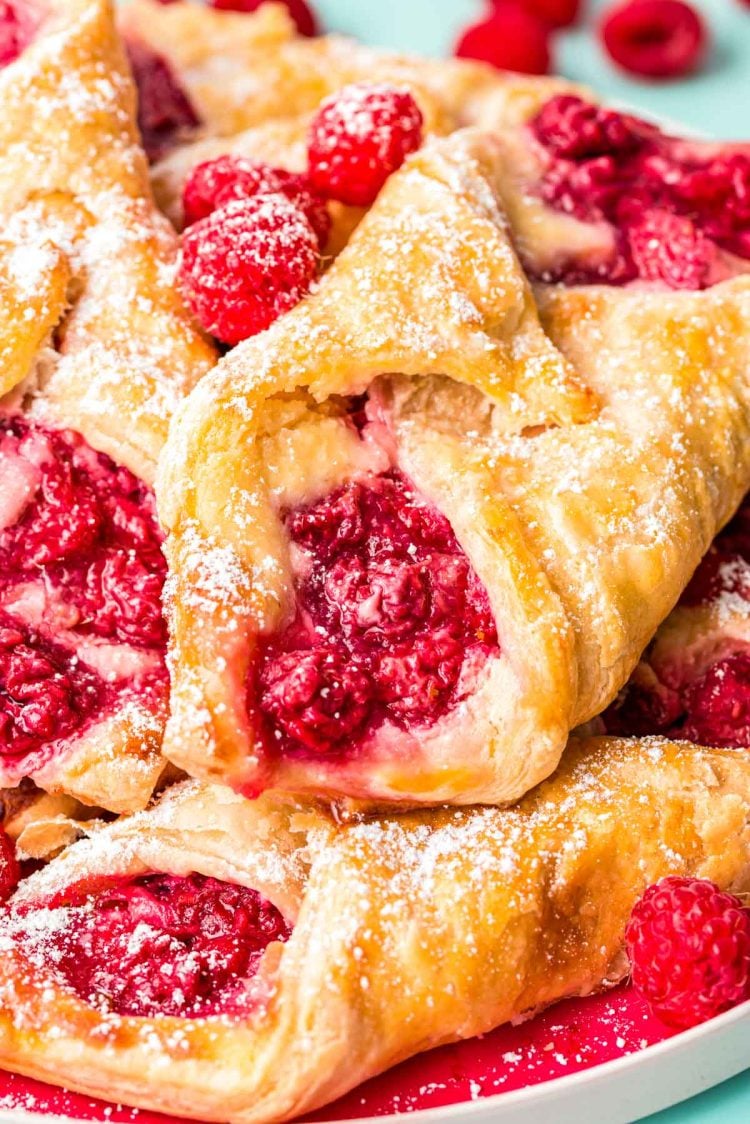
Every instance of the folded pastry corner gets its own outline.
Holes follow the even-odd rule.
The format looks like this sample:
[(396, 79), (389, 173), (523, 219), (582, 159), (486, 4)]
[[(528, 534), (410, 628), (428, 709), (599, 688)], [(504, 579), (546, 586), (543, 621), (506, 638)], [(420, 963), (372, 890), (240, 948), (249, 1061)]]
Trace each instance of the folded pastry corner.
[(173, 681), (165, 754), (192, 775), (226, 781), (249, 795), (268, 787), (377, 802), (502, 802), (515, 799), (555, 769), (570, 729), (601, 711), (623, 685), (657, 626), (672, 607), (717, 529), (733, 513), (750, 479), (747, 400), (747, 279), (739, 277), (702, 294), (592, 289), (541, 291), (539, 309), (514, 251), (500, 200), (506, 171), (502, 146), (491, 136), (470, 130), (430, 141), (390, 181), (316, 291), (264, 334), (237, 347), (196, 390), (174, 420), (157, 487), (172, 572), (169, 588)]
[(172, 411), (178, 400), (216, 360), (214, 350), (192, 323), (173, 286), (178, 238), (154, 206), (134, 121), (134, 90), (106, 0), (68, 0), (45, 4), (18, 53), (0, 72), (0, 214), (4, 220), (0, 257), (0, 563), (0, 783), (11, 788), (28, 776), (43, 788), (119, 812), (145, 805), (164, 766), (159, 750), (167, 703), (165, 638), (159, 598), (165, 570), (151, 484)]
[[(0, 1065), (19, 1072), (129, 1104), (209, 1121), (261, 1122), (291, 1118), (328, 1102), (372, 1075), (419, 1051), (484, 1032), (568, 997), (612, 986), (627, 973), (623, 934), (632, 908), (646, 886), (669, 874), (709, 878), (736, 894), (750, 890), (750, 761), (746, 754), (662, 742), (593, 739), (572, 744), (558, 773), (515, 807), (417, 812), (337, 826), (319, 811), (265, 797), (251, 803), (225, 788), (188, 782), (169, 791), (157, 807), (98, 830), (23, 883), (0, 920)], [(135, 926), (139, 931), (138, 955), (132, 955)]]

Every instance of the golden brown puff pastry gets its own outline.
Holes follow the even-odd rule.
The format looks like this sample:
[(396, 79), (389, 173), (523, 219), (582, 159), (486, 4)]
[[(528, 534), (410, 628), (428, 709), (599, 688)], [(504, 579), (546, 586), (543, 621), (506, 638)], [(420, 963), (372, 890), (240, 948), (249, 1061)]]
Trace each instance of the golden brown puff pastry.
[[(559, 772), (513, 809), (479, 809), (416, 813), (337, 827), (319, 813), (268, 799), (248, 802), (224, 788), (189, 783), (170, 791), (155, 809), (121, 821), (76, 844), (20, 887), (0, 931), (0, 1063), (12, 1070), (122, 1102), (207, 1121), (273, 1121), (294, 1117), (333, 1099), (367, 1078), (420, 1050), (487, 1031), (504, 1021), (529, 1015), (561, 998), (611, 986), (628, 972), (622, 938), (631, 909), (647, 885), (669, 874), (705, 877), (738, 894), (750, 889), (750, 761), (745, 754), (647, 740), (596, 739), (572, 745)], [(242, 896), (240, 886), (258, 891), (269, 944), (239, 991), (227, 992), (218, 955), (214, 985), (202, 998), (211, 1015), (182, 1017), (176, 1012), (194, 1002), (193, 993), (174, 985), (157, 995), (154, 978), (165, 966), (143, 925), (159, 925), (152, 898), (179, 905), (181, 893), (211, 904), (220, 892)], [(137, 957), (122, 965), (111, 951), (128, 932), (127, 910), (141, 925), (139, 952), (153, 971), (142, 977)], [(98, 976), (82, 943), (93, 917), (106, 965)], [(127, 984), (147, 979), (136, 999)], [(222, 891), (208, 878), (233, 883)]]
[(178, 246), (172, 230), (152, 204), (145, 162), (133, 123), (134, 93), (106, 0), (75, 0), (49, 5), (50, 13), (20, 57), (0, 72), (0, 143), (6, 156), (0, 174), (0, 205), (6, 241), (53, 247), (67, 259), (69, 309), (48, 326), (55, 329), (57, 354), (45, 364), (36, 410), (82, 432), (89, 442), (150, 482), (172, 411), (180, 398), (213, 363), (214, 351), (195, 329), (172, 284)]
[(90, 830), (92, 820), (100, 820), (104, 815), (102, 810), (82, 804), (72, 797), (62, 794), (53, 795), (43, 792), (27, 780), (17, 787), (0, 791), (0, 807), (2, 811), (2, 829), (14, 841), (18, 857), (47, 861)]
[(298, 36), (283, 4), (264, 3), (253, 15), (207, 9), (181, 1), (164, 6), (153, 0), (131, 0), (119, 17), (124, 38), (143, 42), (166, 59), (195, 108), (200, 121), (197, 131), (205, 135), (230, 136), (273, 119), (295, 118), (313, 111), (326, 96), (350, 82), (374, 81), (408, 85), (423, 102), (428, 128), (443, 130), (471, 121), (476, 104), (489, 97), (516, 102), (539, 86), (551, 91), (573, 87), (559, 78), (541, 79), (499, 72), (488, 65), (460, 60), (434, 60), (373, 49), (336, 34), (310, 38)]
[(747, 496), (737, 515), (715, 540), (677, 605), (659, 629), (624, 689), (604, 715), (589, 726), (602, 730), (632, 734), (659, 733), (700, 743), (750, 748), (750, 501)]
[(156, 491), (168, 535), (173, 681), (165, 754), (192, 775), (224, 780), (248, 794), (266, 787), (400, 803), (504, 802), (516, 798), (555, 769), (570, 729), (603, 710), (626, 680), (658, 624), (669, 612), (716, 531), (735, 511), (749, 476), (747, 334), (750, 281), (740, 278), (698, 294), (584, 288), (545, 292), (539, 311), (511, 246), (497, 191), (503, 153), (491, 137), (470, 131), (427, 144), (391, 181), (315, 292), (264, 334), (237, 347), (200, 386), (176, 416)]
[(98, 0), (51, 4), (21, 56), (0, 71), (0, 214), (4, 220), (0, 256), (0, 351), (3, 361), (0, 409), (0, 783), (12, 787), (27, 775), (45, 789), (121, 812), (145, 805), (164, 766), (158, 752), (166, 710), (167, 686), (159, 595), (164, 570), (151, 483), (171, 412), (179, 399), (213, 363), (216, 354), (192, 324), (173, 287), (178, 240), (151, 200), (145, 159), (138, 146), (133, 119), (134, 91), (114, 28), (110, 4)]

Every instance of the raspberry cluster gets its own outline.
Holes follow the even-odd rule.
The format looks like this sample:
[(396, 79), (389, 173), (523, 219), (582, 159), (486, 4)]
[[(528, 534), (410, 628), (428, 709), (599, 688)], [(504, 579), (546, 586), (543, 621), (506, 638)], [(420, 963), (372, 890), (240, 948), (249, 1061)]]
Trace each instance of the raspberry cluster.
[(185, 299), (201, 326), (226, 344), (235, 344), (269, 327), (278, 316), (292, 308), (308, 291), (315, 279), (331, 226), (328, 199), (363, 207), (372, 203), (386, 180), (421, 143), (422, 115), (410, 92), (383, 84), (351, 84), (324, 101), (310, 124), (308, 143), (308, 171), (300, 174), (228, 154), (194, 167), (183, 189), (184, 234), (180, 282)]

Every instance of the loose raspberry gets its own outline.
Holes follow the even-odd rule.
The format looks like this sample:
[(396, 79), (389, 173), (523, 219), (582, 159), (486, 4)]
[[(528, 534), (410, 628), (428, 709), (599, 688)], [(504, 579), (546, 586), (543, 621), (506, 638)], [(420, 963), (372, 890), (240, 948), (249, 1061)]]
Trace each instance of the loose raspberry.
[(708, 42), (708, 34), (705, 24), (695, 9), (682, 0), (627, 0), (606, 11), (601, 24), (601, 34), (606, 48), (613, 61), (626, 71), (647, 78), (665, 80), (683, 76), (695, 71), (704, 56)]
[(184, 132), (199, 125), (201, 120), (186, 93), (178, 83), (167, 60), (140, 41), (131, 40), (126, 43), (127, 52), (138, 92), (138, 124), (144, 148), (150, 161), (154, 162), (166, 154)]
[(670, 876), (649, 887), (634, 908), (626, 930), (626, 942), (634, 985), (649, 1002), (655, 1014), (670, 1026), (686, 1028), (705, 1021), (750, 997), (750, 913), (737, 898), (707, 880)]
[[(571, 26), (577, 23), (580, 15), (581, 0), (519, 0), (521, 6), (551, 27), (558, 28)], [(494, 7), (503, 7), (509, 0), (492, 0)]]
[(201, 325), (225, 343), (234, 344), (265, 329), (282, 314), (295, 306), (308, 290), (315, 275), (319, 257), (315, 233), (303, 213), (284, 196), (275, 194), (230, 203), (188, 228), (184, 234), (179, 280), (186, 301)]
[(293, 173), (239, 156), (224, 155), (194, 167), (185, 183), (183, 191), (183, 208), (185, 225), (190, 225), (207, 216), (231, 201), (276, 193), (284, 195), (302, 210), (316, 234), (321, 248), (325, 245), (330, 231), (331, 221), (326, 201), (313, 190), (306, 175)]
[[(287, 8), (289, 15), (296, 25), (299, 34), (310, 37), (318, 35), (318, 27), (315, 15), (306, 0), (280, 0)], [(249, 14), (254, 12), (267, 0), (209, 0), (210, 5), (219, 10), (240, 12)]]
[(388, 178), (421, 143), (423, 119), (419, 107), (409, 91), (385, 84), (360, 83), (347, 86), (324, 101), (313, 118), (308, 135), (308, 154), (310, 178), (314, 188), (323, 196), (353, 205), (367, 206), (372, 203)]
[(6, 901), (14, 891), (20, 879), (20, 868), (13, 842), (4, 830), (0, 827), (0, 901)]
[(455, 49), (456, 56), (484, 61), (498, 68), (533, 74), (544, 74), (549, 71), (551, 62), (549, 39), (549, 25), (521, 4), (509, 1), (497, 5), (488, 18), (469, 27), (458, 40)]

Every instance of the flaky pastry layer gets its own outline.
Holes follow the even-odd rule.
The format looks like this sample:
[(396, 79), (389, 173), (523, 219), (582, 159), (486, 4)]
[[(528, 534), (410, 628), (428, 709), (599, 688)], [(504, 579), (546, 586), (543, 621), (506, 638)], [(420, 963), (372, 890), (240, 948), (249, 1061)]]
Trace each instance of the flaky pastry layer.
[[(497, 803), (515, 799), (555, 769), (570, 729), (603, 710), (622, 686), (657, 626), (671, 609), (715, 533), (733, 513), (750, 481), (750, 411), (747, 351), (750, 278), (738, 277), (699, 294), (596, 287), (532, 291), (514, 253), (501, 200), (506, 170), (502, 146), (491, 136), (471, 130), (430, 141), (395, 174), (315, 292), (265, 333), (236, 347), (194, 393), (175, 418), (157, 486), (161, 515), (169, 531), (173, 690), (165, 753), (187, 772), (254, 792), (265, 787), (399, 803)], [(259, 638), (284, 624), (294, 608), (292, 560), (280, 513), (368, 472), (345, 424), (331, 417), (330, 398), (369, 393), (380, 405), (395, 464), (448, 519), (490, 597), (501, 647), (470, 700), (427, 729), (376, 734), (351, 758), (285, 757), (267, 750), (247, 714), (245, 680)]]
[(564, 998), (615, 984), (627, 971), (622, 937), (631, 908), (647, 885), (670, 873), (710, 878), (737, 894), (750, 889), (750, 762), (746, 754), (647, 740), (594, 739), (572, 744), (558, 773), (514, 808), (425, 812), (338, 826), (314, 809), (264, 798), (251, 803), (223, 788), (188, 783), (170, 791), (156, 808), (97, 831), (25, 882), (14, 897), (15, 908), (42, 901), (85, 879), (136, 875), (152, 870), (183, 874), (198, 872), (259, 889), (295, 924), (288, 943), (269, 946), (251, 985), (258, 1002), (244, 1019), (133, 1018), (103, 1013), (78, 998), (56, 975), (52, 963), (30, 965), (23, 948), (24, 918), (11, 914), (0, 935), (0, 1065), (112, 1100), (205, 1120), (259, 1122), (287, 1119), (330, 1101), (361, 1081), (418, 1051), (483, 1032)]

